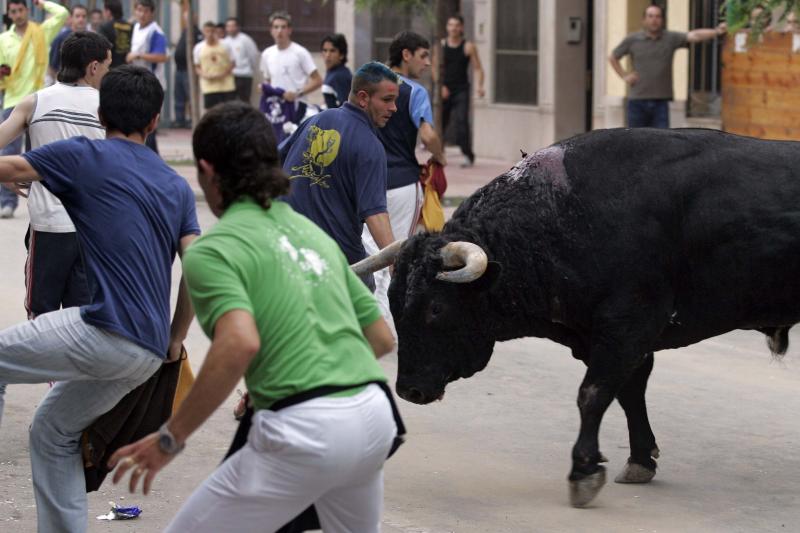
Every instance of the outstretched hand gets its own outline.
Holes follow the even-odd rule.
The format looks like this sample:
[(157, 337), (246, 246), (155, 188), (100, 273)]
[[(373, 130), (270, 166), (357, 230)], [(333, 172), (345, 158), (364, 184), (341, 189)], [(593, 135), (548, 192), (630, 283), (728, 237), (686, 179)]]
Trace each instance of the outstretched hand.
[(139, 481), (143, 475), (143, 494), (148, 495), (152, 483), (157, 473), (172, 460), (175, 456), (163, 452), (159, 445), (159, 434), (155, 432), (130, 445), (120, 448), (113, 454), (108, 463), (110, 469), (116, 468), (113, 478), (113, 483), (116, 484), (124, 477), (128, 470), (132, 470), (129, 485), (130, 492), (135, 493)]

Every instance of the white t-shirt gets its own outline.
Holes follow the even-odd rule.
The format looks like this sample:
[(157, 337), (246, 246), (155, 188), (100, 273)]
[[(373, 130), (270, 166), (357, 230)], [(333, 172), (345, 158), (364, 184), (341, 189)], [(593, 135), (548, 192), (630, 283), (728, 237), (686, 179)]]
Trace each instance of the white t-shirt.
[[(167, 54), (167, 45), (166, 38), (161, 28), (156, 22), (152, 22), (143, 28), (138, 22), (134, 26), (132, 35), (131, 46), (131, 52), (147, 54)], [(150, 69), (160, 81), (162, 88), (166, 88), (165, 63), (151, 63), (141, 59), (136, 59), (132, 64)]]
[(258, 49), (253, 39), (246, 34), (240, 32), (234, 37), (227, 36), (223, 41), (228, 45), (232, 52), (235, 63), (233, 74), (238, 77), (253, 77), (254, 68), (259, 59), (259, 54)]
[(311, 55), (306, 48), (292, 41), (287, 48), (281, 50), (275, 45), (270, 46), (262, 52), (260, 67), (265, 80), (275, 87), (294, 92), (301, 90), (307, 83), (310, 75), (316, 70), (316, 66)]

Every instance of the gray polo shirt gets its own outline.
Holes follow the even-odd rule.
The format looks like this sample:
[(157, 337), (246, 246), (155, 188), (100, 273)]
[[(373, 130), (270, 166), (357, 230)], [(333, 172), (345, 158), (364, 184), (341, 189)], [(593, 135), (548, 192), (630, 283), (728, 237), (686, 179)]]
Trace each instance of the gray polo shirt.
[(619, 59), (626, 55), (631, 55), (633, 68), (638, 74), (640, 79), (636, 84), (629, 87), (628, 98), (633, 100), (652, 99), (673, 99), (672, 66), (674, 51), (679, 48), (688, 46), (687, 34), (682, 32), (664, 31), (655, 39), (648, 37), (644, 30), (628, 35), (612, 52), (614, 57)]

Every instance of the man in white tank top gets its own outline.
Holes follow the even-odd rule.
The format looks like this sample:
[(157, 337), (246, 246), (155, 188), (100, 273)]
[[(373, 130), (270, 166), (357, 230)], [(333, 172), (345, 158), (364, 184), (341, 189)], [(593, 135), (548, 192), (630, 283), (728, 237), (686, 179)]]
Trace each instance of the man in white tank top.
[[(29, 96), (18, 104), (8, 119), (0, 125), (0, 148), (27, 130), (33, 148), (56, 141), (78, 136), (99, 139), (105, 138), (105, 130), (98, 119), (99, 85), (111, 62), (111, 44), (100, 34), (88, 32), (75, 32), (64, 41), (61, 51), (61, 66), (55, 84)], [(89, 291), (74, 226), (61, 202), (38, 182), (33, 182), (27, 192), (30, 226), (26, 242), (28, 253), (25, 269), (26, 293), (25, 305), (29, 318), (55, 310), (89, 303)], [(25, 192), (18, 189), (18, 193), (25, 196)]]

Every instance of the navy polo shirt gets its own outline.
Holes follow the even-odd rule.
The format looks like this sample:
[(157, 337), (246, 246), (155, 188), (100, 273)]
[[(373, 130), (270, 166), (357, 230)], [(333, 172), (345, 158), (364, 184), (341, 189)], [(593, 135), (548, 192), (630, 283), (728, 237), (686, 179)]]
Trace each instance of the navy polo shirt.
[(337, 242), (351, 265), (367, 256), (361, 238), (364, 220), (370, 216), (386, 212), (387, 166), (385, 153), (373, 126), (365, 112), (348, 102), (341, 107), (324, 111), (306, 120), (279, 148), (284, 171), (290, 176), (291, 190), (285, 200), (297, 211), (313, 221)]

